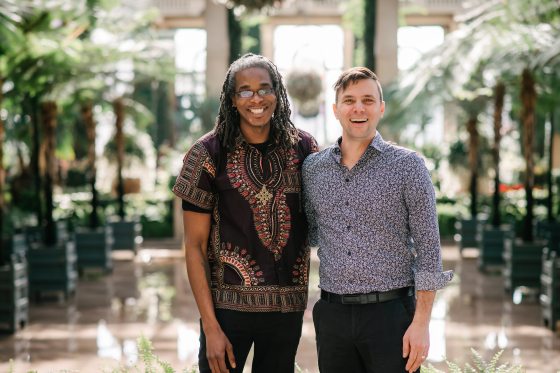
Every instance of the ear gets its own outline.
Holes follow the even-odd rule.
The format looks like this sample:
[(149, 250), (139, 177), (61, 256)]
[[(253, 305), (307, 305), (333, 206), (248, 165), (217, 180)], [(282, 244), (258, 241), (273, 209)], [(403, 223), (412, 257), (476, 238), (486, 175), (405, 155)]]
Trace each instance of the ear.
[(337, 111), (337, 107), (336, 103), (333, 103), (332, 106), (333, 111), (334, 115), (337, 120), (339, 119)]
[(385, 110), (385, 101), (382, 101), (381, 103), (380, 110), (381, 114), (381, 118), (383, 117)]

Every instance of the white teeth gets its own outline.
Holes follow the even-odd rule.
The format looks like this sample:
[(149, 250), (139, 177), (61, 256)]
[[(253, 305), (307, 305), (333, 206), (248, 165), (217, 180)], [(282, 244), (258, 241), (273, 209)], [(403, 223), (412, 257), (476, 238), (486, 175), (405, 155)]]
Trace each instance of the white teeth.
[(351, 122), (358, 123), (368, 122), (367, 121), (367, 119), (351, 119)]
[(265, 111), (264, 110), (263, 108), (258, 108), (260, 109), (250, 109), (251, 113), (256, 114), (261, 114)]

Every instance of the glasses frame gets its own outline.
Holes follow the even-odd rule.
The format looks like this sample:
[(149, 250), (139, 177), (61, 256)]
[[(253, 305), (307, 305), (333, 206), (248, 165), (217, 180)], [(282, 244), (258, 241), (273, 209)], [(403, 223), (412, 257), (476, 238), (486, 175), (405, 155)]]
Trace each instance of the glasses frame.
[(266, 88), (261, 88), (255, 91), (247, 89), (244, 89), (240, 91), (235, 92), (235, 93), (239, 98), (248, 99), (252, 98), (255, 94), (255, 93), (260, 97), (264, 97), (266, 96), (275, 94), (274, 88), (270, 87)]

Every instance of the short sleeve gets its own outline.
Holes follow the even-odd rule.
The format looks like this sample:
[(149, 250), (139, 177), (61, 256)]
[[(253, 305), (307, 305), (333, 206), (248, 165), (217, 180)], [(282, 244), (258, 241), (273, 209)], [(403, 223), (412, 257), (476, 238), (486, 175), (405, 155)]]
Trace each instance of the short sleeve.
[(202, 209), (207, 210), (213, 209), (216, 199), (213, 189), (213, 183), (215, 178), (216, 168), (213, 161), (205, 147), (201, 142), (197, 142), (193, 146), (187, 153), (183, 160), (183, 165), (181, 170), (172, 189), (173, 193), (183, 200)]

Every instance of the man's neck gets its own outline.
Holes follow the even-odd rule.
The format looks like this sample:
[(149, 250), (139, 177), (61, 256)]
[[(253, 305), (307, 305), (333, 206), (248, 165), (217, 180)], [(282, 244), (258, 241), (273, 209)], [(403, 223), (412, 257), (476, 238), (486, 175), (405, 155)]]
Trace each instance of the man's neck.
[(241, 128), (241, 132), (246, 142), (250, 144), (257, 144), (264, 143), (269, 140), (270, 130), (270, 126), (266, 126), (264, 127), (252, 127), (248, 129), (246, 128)]
[(344, 135), (341, 140), (340, 147), (341, 155), (343, 164), (350, 169), (356, 164), (365, 152), (373, 139), (355, 140), (344, 139)]

